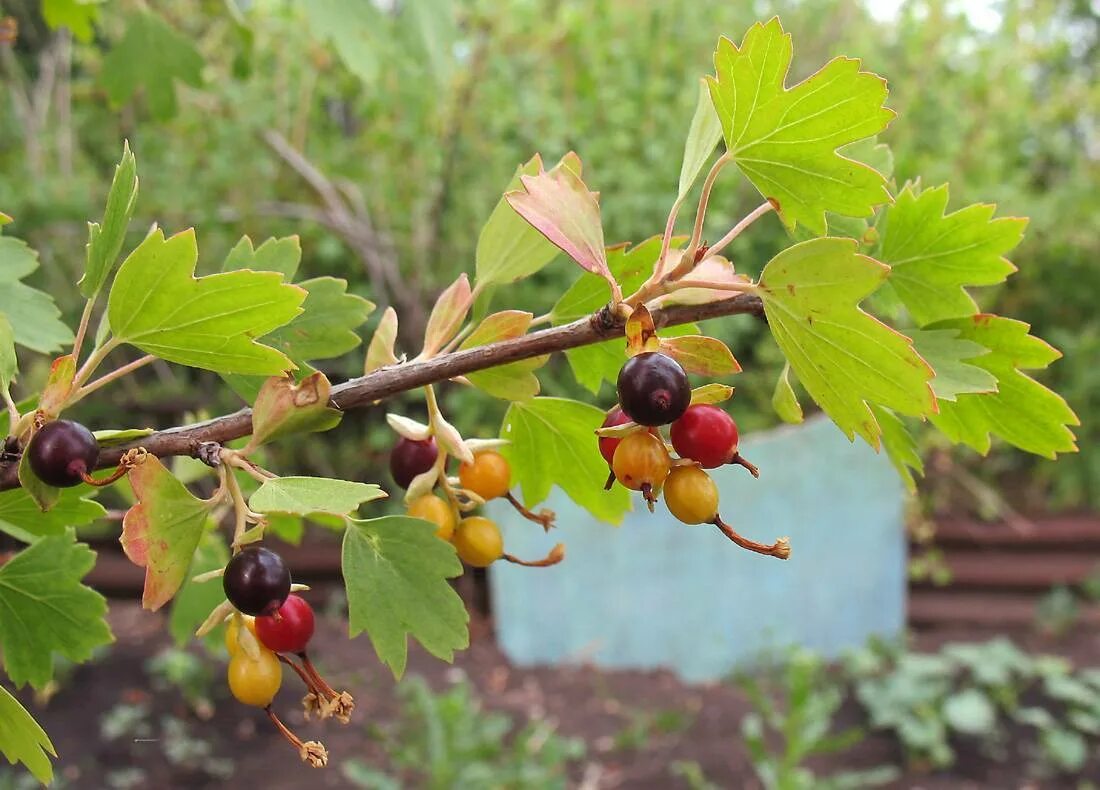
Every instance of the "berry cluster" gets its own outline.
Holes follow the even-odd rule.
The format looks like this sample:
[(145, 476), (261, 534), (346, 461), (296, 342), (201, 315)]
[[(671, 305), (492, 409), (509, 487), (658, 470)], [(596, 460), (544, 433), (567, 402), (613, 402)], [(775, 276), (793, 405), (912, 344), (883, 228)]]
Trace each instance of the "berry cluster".
[[(735, 420), (719, 407), (708, 404), (691, 404), (691, 391), (686, 372), (676, 360), (660, 352), (646, 351), (631, 357), (620, 370), (617, 383), (619, 403), (605, 418), (598, 441), (599, 451), (610, 467), (607, 489), (617, 482), (629, 489), (642, 492), (651, 512), (660, 494), (674, 517), (687, 524), (714, 523), (728, 538), (744, 548), (782, 558), (790, 557), (789, 542), (784, 538), (771, 545), (760, 544), (741, 537), (721, 519), (718, 511), (719, 495), (717, 486), (706, 470), (729, 464), (744, 466), (757, 478), (759, 470), (741, 456), (738, 449), (739, 433)], [(659, 429), (668, 424), (674, 458)]]
[(308, 601), (292, 592), (290, 572), (280, 555), (264, 547), (249, 546), (235, 554), (223, 571), (223, 588), (229, 602), (237, 610), (231, 616), (225, 634), (225, 643), (229, 653), (228, 684), (233, 696), (243, 704), (263, 708), (276, 727), (298, 751), (302, 760), (318, 768), (327, 763), (327, 750), (317, 741), (302, 742), (275, 714), (271, 705), (282, 684), (282, 665), (290, 666), (309, 690), (303, 700), (307, 718), (314, 714), (322, 719), (333, 717), (346, 724), (355, 703), (347, 692), (336, 692), (321, 676), (305, 651), (315, 631), (314, 613)]
[[(413, 496), (407, 503), (407, 515), (428, 521), (437, 526), (436, 535), (454, 546), (458, 557), (469, 566), (483, 569), (499, 559), (523, 565), (542, 566), (554, 564), (563, 556), (559, 546), (546, 559), (534, 561), (524, 561), (504, 552), (503, 539), (499, 526), (487, 516), (470, 514), (483, 504), (496, 499), (505, 499), (527, 518), (538, 523), (548, 530), (552, 526), (553, 514), (546, 511), (532, 514), (511, 493), (511, 466), (503, 455), (491, 448), (474, 452), (472, 460), (459, 463), (457, 479), (442, 478), (436, 481), (444, 496), (429, 492)], [(400, 437), (390, 452), (390, 470), (396, 484), (407, 489), (417, 478), (429, 474), (440, 462), (440, 452), (434, 436), (419, 440)]]

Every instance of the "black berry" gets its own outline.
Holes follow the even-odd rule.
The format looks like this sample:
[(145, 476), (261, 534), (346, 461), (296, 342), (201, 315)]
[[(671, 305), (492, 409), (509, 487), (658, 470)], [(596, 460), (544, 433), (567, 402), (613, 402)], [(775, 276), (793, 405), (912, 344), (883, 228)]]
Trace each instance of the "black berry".
[(424, 440), (414, 440), (401, 437), (393, 447), (390, 457), (390, 468), (391, 474), (396, 484), (403, 488), (408, 488), (415, 477), (430, 470), (438, 458), (438, 449), (434, 436)]
[(236, 554), (227, 565), (223, 577), (223, 586), (226, 597), (238, 610), (245, 614), (256, 616), (276, 611), (290, 595), (291, 578), (290, 573), (282, 558), (277, 553), (262, 547), (248, 547)]
[(617, 382), (619, 401), (623, 412), (636, 423), (648, 426), (656, 426), (671, 423), (682, 415), (690, 404), (691, 393), (687, 375), (678, 362), (666, 355), (656, 352), (645, 352), (632, 357), (621, 368)]
[(49, 485), (59, 487), (72, 487), (82, 482), (82, 476), (95, 468), (98, 459), (99, 447), (94, 435), (84, 425), (68, 420), (56, 420), (45, 425), (33, 436), (26, 451), (32, 471), (41, 480)]

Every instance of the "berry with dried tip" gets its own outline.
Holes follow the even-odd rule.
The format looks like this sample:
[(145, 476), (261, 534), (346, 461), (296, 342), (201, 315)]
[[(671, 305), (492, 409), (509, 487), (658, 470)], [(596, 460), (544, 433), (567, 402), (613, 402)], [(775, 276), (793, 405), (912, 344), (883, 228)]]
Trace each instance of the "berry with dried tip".
[(671, 441), (676, 451), (681, 457), (693, 460), (705, 468), (715, 468), (730, 462), (738, 452), (739, 434), (735, 420), (726, 412), (717, 406), (706, 404), (697, 404), (689, 407), (682, 416), (673, 423), (670, 430)]
[(395, 483), (402, 488), (407, 488), (417, 476), (429, 471), (437, 461), (439, 452), (435, 437), (430, 437), (423, 440), (414, 440), (404, 437), (400, 437), (391, 451), (390, 458), (390, 470)]
[(265, 709), (270, 705), (281, 685), (282, 675), (281, 665), (275, 653), (261, 646), (255, 658), (242, 651), (232, 656), (228, 669), (228, 683), (233, 696), (241, 703)]
[(717, 518), (719, 497), (717, 486), (708, 474), (698, 466), (693, 464), (675, 466), (666, 478), (663, 491), (665, 503), (674, 517), (686, 524), (696, 524), (711, 523)]
[(264, 647), (278, 653), (300, 653), (304, 651), (314, 632), (315, 626), (314, 612), (308, 602), (296, 594), (291, 594), (275, 612), (255, 618), (255, 634)]
[(617, 480), (628, 489), (642, 491), (651, 508), (657, 493), (663, 485), (669, 473), (671, 460), (663, 441), (659, 437), (645, 430), (641, 429), (624, 437), (615, 452), (612, 465), (612, 470)]
[(56, 420), (43, 426), (32, 438), (27, 449), (29, 463), (32, 470), (38, 478), (49, 485), (57, 487), (72, 487), (82, 482), (82, 477), (94, 469), (98, 459), (99, 447), (94, 435), (84, 426), (71, 420)]
[(290, 592), (291, 578), (289, 570), (280, 556), (271, 550), (261, 547), (252, 546), (244, 549), (231, 558), (225, 569), (223, 577), (223, 589), (228, 600), (242, 613), (256, 616), (272, 612), (283, 604)]
[(459, 558), (467, 564), (476, 567), (487, 567), (503, 555), (503, 540), (498, 526), (490, 519), (478, 515), (463, 519), (459, 524), (452, 540)]
[(224, 638), (226, 647), (228, 652), (231, 657), (240, 651), (239, 636), (241, 624), (255, 637), (256, 631), (255, 618), (248, 615), (233, 616), (227, 625)]
[(437, 526), (436, 536), (447, 541), (451, 540), (455, 530), (456, 522), (455, 512), (451, 505), (441, 498), (431, 494), (427, 494), (410, 502), (407, 511), (408, 516), (429, 521)]
[(691, 397), (690, 385), (684, 369), (673, 358), (658, 352), (644, 352), (629, 359), (620, 370), (617, 381), (619, 402), (625, 414), (638, 424), (649, 426), (665, 425), (679, 418), (689, 406)]
[(461, 463), (458, 474), (462, 487), (480, 496), (485, 502), (507, 495), (511, 487), (511, 470), (508, 461), (498, 452), (490, 450), (475, 453), (473, 463)]

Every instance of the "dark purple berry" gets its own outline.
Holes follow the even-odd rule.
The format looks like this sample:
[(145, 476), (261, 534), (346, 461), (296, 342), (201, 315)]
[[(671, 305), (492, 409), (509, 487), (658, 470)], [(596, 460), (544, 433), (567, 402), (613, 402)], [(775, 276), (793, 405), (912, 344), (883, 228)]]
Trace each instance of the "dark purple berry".
[(644, 352), (629, 359), (620, 370), (617, 382), (619, 401), (623, 412), (636, 423), (648, 426), (657, 426), (671, 423), (682, 415), (690, 404), (691, 392), (687, 376), (680, 364), (670, 357), (658, 352)]
[(31, 469), (38, 478), (49, 485), (57, 487), (72, 487), (82, 482), (82, 474), (87, 474), (95, 468), (98, 459), (99, 447), (94, 435), (83, 425), (69, 420), (56, 420), (45, 425), (33, 436), (26, 451)]
[(437, 460), (438, 456), (438, 449), (434, 436), (424, 440), (413, 440), (401, 436), (393, 448), (390, 457), (390, 470), (395, 483), (402, 488), (408, 488), (415, 477), (430, 470)]
[(242, 613), (255, 616), (271, 613), (279, 608), (290, 594), (291, 578), (290, 573), (282, 558), (277, 553), (262, 547), (247, 547), (231, 558), (225, 569), (223, 577), (223, 587), (227, 599)]

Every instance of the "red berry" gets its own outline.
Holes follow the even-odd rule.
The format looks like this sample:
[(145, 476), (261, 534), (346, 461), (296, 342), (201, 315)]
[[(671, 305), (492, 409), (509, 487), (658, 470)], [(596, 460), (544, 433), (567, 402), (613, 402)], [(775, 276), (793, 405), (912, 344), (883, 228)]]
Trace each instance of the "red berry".
[(279, 608), (290, 594), (291, 578), (289, 570), (279, 554), (262, 547), (249, 546), (233, 556), (227, 565), (223, 575), (223, 588), (228, 600), (242, 613), (256, 616), (271, 612)]
[(629, 359), (620, 370), (617, 381), (619, 400), (622, 410), (635, 422), (641, 425), (656, 426), (668, 424), (680, 417), (690, 404), (691, 392), (687, 376), (680, 364), (667, 355), (657, 352), (644, 352)]
[(72, 487), (82, 482), (81, 475), (94, 470), (98, 457), (99, 447), (94, 435), (84, 426), (79, 423), (67, 420), (56, 420), (45, 425), (33, 436), (27, 449), (29, 464), (35, 475), (48, 485), (59, 487)]
[(423, 440), (414, 440), (401, 437), (393, 447), (390, 457), (390, 471), (396, 484), (403, 488), (408, 488), (415, 477), (430, 470), (438, 458), (438, 448), (434, 436)]
[(681, 417), (672, 424), (670, 431), (673, 446), (680, 457), (692, 459), (705, 468), (715, 468), (730, 462), (738, 450), (739, 435), (736, 423), (728, 413), (714, 405), (699, 404), (690, 406)]
[[(621, 438), (607, 437), (601, 437), (598, 441), (599, 449), (600, 453), (610, 467), (612, 464), (615, 451), (622, 440)], [(601, 427), (610, 427), (624, 424), (631, 421), (629, 417), (624, 413), (620, 407), (615, 407), (606, 417)]]
[(279, 609), (272, 614), (259, 616), (255, 618), (256, 635), (262, 644), (270, 650), (281, 653), (299, 653), (304, 651), (314, 632), (315, 620), (312, 608), (304, 599), (295, 594), (290, 594)]

